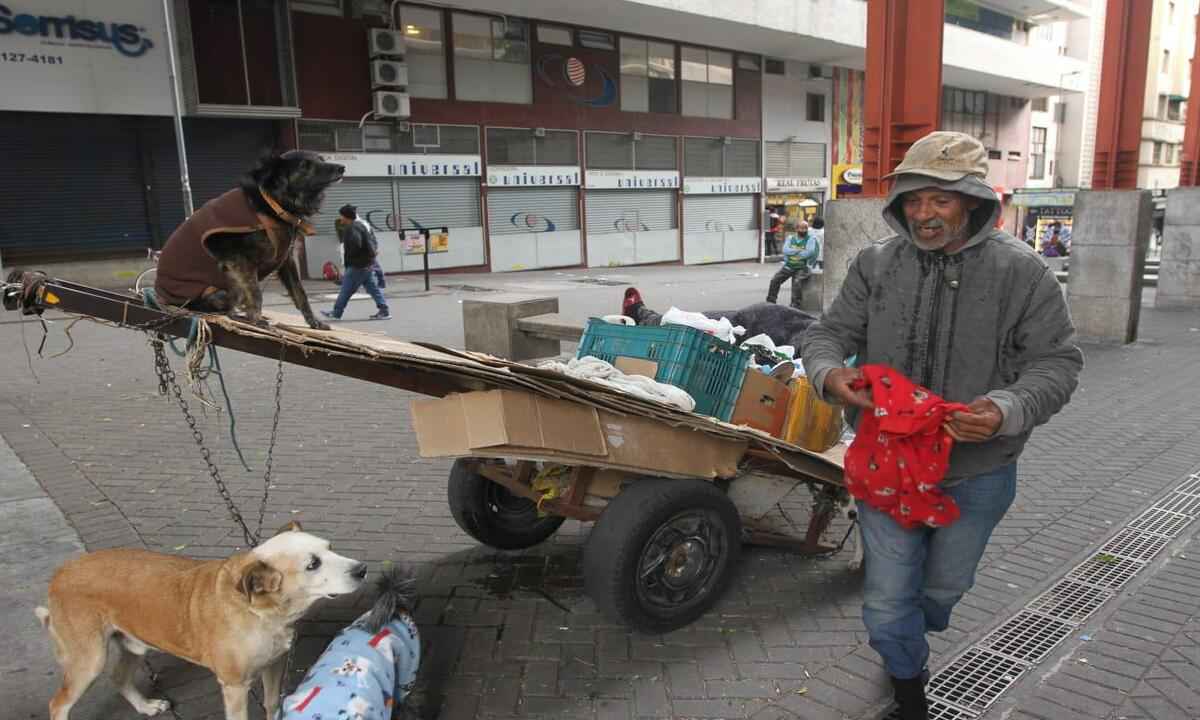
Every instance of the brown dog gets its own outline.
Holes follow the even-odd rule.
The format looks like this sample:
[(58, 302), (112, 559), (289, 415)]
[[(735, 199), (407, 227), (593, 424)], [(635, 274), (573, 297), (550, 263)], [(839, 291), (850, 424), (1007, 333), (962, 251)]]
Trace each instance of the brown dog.
[(357, 591), (366, 574), (366, 564), (330, 552), (328, 541), (303, 532), (294, 523), (257, 548), (222, 560), (204, 561), (131, 549), (102, 550), (71, 560), (57, 570), (50, 583), (48, 608), (38, 607), (35, 612), (52, 637), (55, 654), (64, 672), (63, 686), (49, 703), (51, 720), (67, 720), (70, 710), (104, 668), (110, 644), (120, 653), (113, 672), (114, 684), (139, 713), (152, 716), (169, 708), (167, 700), (146, 698), (135, 686), (133, 677), (138, 658), (150, 649), (165, 652), (213, 670), (221, 686), (227, 720), (246, 720), (249, 685), (262, 675), (266, 718), (274, 718), (287, 652), (294, 639), (294, 625), (316, 600)]

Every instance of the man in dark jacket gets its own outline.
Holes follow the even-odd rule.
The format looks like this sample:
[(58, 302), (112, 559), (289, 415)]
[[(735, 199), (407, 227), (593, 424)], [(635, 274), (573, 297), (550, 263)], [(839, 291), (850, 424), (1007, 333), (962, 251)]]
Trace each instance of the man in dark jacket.
[(994, 529), (1012, 503), (1016, 489), (1016, 461), (1034, 427), (1046, 422), (1070, 400), (1083, 364), (1064, 296), (1054, 274), (1031, 248), (994, 226), (1002, 208), (987, 180), (987, 151), (979, 141), (962, 133), (934, 132), (915, 142), (897, 168), (883, 216), (896, 235), (864, 248), (853, 260), (838, 295), (825, 314), (804, 333), (802, 358), (813, 387), (824, 400), (849, 405), (851, 419), (872, 406), (868, 391), (852, 384), (863, 374), (843, 361), (856, 354), (860, 364), (886, 364), (947, 400), (967, 404), (968, 411), (953, 413), (944, 428), (955, 441), (943, 487), (962, 513), (947, 527), (905, 529), (889, 515), (859, 501), (859, 513), (865, 552), (864, 619), (871, 645), (881, 656), (890, 674), (902, 720), (924, 720), (929, 716), (923, 682), (930, 649), (925, 634), (947, 629), (953, 607), (973, 584), (976, 568)]
[(331, 311), (321, 311), (322, 315), (333, 320), (340, 320), (346, 305), (352, 296), (360, 287), (364, 287), (377, 305), (377, 313), (369, 318), (375, 320), (389, 319), (390, 313), (386, 300), (377, 282), (373, 269), (377, 253), (370, 229), (363, 220), (358, 218), (356, 206), (347, 204), (339, 210), (341, 222), (340, 240), (343, 250), (345, 270), (342, 280), (340, 292)]

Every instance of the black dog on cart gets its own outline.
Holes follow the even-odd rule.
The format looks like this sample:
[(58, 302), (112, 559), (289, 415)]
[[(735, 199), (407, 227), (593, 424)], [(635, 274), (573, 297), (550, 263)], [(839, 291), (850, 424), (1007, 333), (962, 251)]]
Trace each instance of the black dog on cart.
[(261, 281), (274, 272), (310, 327), (330, 329), (313, 314), (292, 251), (297, 236), (316, 234), (307, 220), (319, 211), (328, 187), (341, 180), (346, 169), (310, 151), (299, 150), (265, 156), (242, 180), (239, 186), (206, 203), (174, 231), (164, 247), (158, 265), (155, 288), (157, 302), (204, 312), (227, 312), (239, 309), (251, 323), (260, 323), (262, 303)]

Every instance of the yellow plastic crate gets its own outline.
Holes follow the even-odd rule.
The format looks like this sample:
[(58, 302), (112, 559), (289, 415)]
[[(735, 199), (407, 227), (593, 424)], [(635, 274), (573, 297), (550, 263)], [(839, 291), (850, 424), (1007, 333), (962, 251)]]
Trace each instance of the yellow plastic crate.
[(828, 404), (820, 400), (806, 377), (800, 377), (789, 382), (792, 392), (782, 437), (786, 441), (813, 452), (823, 452), (834, 446), (838, 441), (843, 431), (842, 407)]

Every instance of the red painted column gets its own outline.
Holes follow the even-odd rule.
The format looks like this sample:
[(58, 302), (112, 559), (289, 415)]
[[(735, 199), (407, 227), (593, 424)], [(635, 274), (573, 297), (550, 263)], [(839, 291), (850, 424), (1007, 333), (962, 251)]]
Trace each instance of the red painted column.
[(866, 85), (864, 99), (864, 133), (863, 196), (882, 196), (887, 193), (881, 178), (896, 167), (913, 142), (938, 128), (941, 118), (944, 0), (869, 0), (868, 6)]
[(1097, 130), (1092, 185), (1093, 189), (1136, 189), (1137, 171), (1142, 131), (1142, 122), (1150, 37), (1151, 15), (1149, 4), (1143, 0), (1107, 0)]
[[(1193, 60), (1191, 64), (1191, 87), (1194, 91), (1189, 91), (1189, 96), (1184, 140), (1181, 152), (1181, 165), (1180, 186), (1200, 186), (1200, 63)], [(1196, 37), (1200, 42), (1200, 13), (1197, 17)]]

